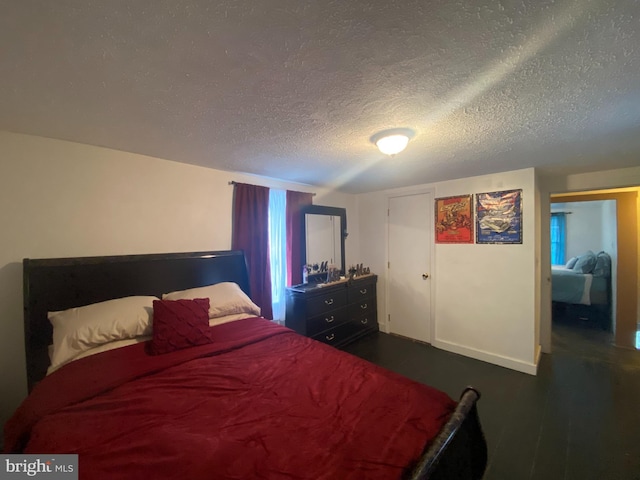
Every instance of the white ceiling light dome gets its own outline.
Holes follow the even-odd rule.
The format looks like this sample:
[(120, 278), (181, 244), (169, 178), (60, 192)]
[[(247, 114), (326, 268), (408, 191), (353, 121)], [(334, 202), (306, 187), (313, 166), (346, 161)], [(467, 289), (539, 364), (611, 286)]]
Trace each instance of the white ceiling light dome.
[(410, 139), (414, 137), (415, 133), (414, 131), (408, 128), (395, 128), (381, 131), (373, 135), (370, 139), (371, 142), (375, 144), (382, 153), (392, 156), (403, 151), (407, 146)]

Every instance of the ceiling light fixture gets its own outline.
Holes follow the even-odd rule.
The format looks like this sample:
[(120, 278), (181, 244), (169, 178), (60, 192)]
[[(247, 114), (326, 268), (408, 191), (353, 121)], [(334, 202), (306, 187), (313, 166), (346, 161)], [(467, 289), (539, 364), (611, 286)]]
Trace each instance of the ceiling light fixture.
[(404, 150), (408, 144), (409, 140), (416, 134), (413, 130), (406, 128), (395, 128), (382, 131), (375, 134), (370, 138), (370, 141), (375, 144), (382, 153), (392, 156)]

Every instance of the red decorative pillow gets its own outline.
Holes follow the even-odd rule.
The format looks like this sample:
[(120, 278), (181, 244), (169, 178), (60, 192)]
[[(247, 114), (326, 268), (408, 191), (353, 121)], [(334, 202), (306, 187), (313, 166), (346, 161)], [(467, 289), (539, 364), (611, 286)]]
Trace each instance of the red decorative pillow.
[(153, 336), (150, 345), (150, 353), (154, 355), (167, 353), (177, 350), (197, 345), (203, 345), (212, 341), (208, 315), (210, 304), (208, 298), (187, 300), (157, 300), (153, 301)]

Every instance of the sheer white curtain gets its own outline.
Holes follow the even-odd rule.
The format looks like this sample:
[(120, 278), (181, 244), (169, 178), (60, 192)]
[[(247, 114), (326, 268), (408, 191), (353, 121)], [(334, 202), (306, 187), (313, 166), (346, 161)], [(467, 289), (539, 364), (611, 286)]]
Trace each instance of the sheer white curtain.
[(273, 313), (273, 320), (279, 322), (284, 322), (286, 305), (285, 304), (285, 289), (287, 277), (286, 264), (286, 191), (282, 190), (270, 189), (269, 196), (269, 246), (271, 269), (272, 303)]

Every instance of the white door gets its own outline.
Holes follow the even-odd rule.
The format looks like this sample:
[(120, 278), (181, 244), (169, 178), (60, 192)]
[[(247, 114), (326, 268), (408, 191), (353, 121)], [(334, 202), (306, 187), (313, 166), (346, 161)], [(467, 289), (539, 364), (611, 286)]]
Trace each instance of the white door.
[(390, 332), (425, 342), (431, 342), (431, 252), (433, 240), (433, 195), (428, 193), (389, 197), (388, 240), (388, 311)]

